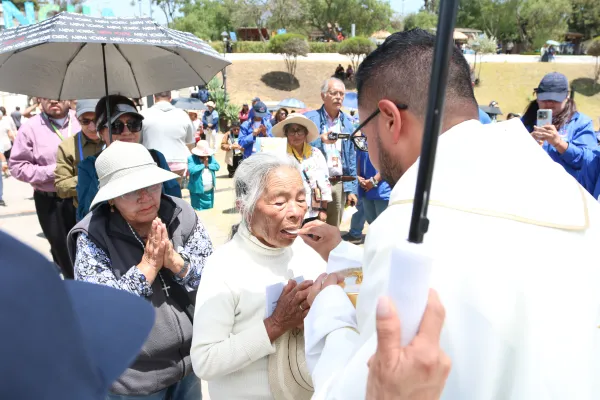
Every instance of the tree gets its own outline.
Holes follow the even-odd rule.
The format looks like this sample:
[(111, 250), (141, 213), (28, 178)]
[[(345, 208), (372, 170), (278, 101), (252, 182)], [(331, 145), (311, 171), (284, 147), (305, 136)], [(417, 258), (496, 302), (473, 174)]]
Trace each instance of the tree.
[(420, 28), (426, 30), (430, 30), (436, 28), (437, 24), (438, 16), (435, 14), (428, 11), (423, 11), (423, 10), (417, 13), (410, 14), (405, 18), (404, 23), (404, 30), (410, 30), (416, 28)]
[(366, 56), (375, 49), (375, 44), (369, 39), (365, 37), (356, 37), (347, 39), (341, 42), (338, 50), (339, 54), (347, 55), (350, 58), (352, 65), (354, 71), (357, 71), (359, 65)]
[(309, 47), (306, 39), (303, 35), (289, 33), (274, 36), (270, 41), (269, 45), (271, 52), (281, 54), (283, 55), (287, 70), (290, 76), (290, 82), (292, 82), (295, 77), (297, 62), (297, 57), (302, 56), (306, 57), (309, 51)]
[(476, 39), (472, 39), (468, 42), (470, 46), (475, 52), (475, 62), (473, 66), (473, 74), (477, 67), (477, 57), (479, 54), (479, 67), (476, 78), (474, 81), (477, 86), (480, 80), (481, 67), (483, 55), (488, 54), (495, 54), (497, 47), (497, 41), (495, 37), (490, 37), (485, 33)]
[(595, 85), (598, 85), (600, 77), (600, 39), (597, 39), (591, 42), (593, 43), (588, 47), (587, 52), (587, 54), (595, 57), (596, 61), (594, 71), (594, 79)]
[(180, 9), (184, 16), (175, 18), (173, 25), (174, 29), (189, 32), (200, 38), (207, 40), (221, 40), (221, 32), (225, 31), (229, 32), (233, 30), (234, 25), (232, 21), (232, 16), (235, 6), (233, 0), (216, 1), (210, 0), (197, 0), (194, 2), (188, 2)]
[(181, 7), (185, 5), (186, 1), (184, 0), (152, 0), (152, 3), (158, 6), (162, 10), (165, 15), (167, 22), (169, 26), (174, 22), (176, 13), (178, 12)]
[(568, 0), (521, 0), (521, 4), (517, 9), (517, 22), (522, 43), (530, 44), (534, 48), (539, 48), (549, 39), (559, 39), (566, 33), (568, 28), (567, 21), (571, 12), (571, 5)]
[(596, 0), (571, 0), (572, 8), (571, 17), (569, 20), (569, 30), (583, 34), (586, 39), (595, 37), (596, 35), (600, 34), (600, 1)]
[(265, 27), (268, 16), (268, 9), (270, 0), (236, 0), (235, 9), (232, 16), (234, 24), (239, 27), (246, 26), (257, 26), (260, 38), (262, 41), (266, 41), (261, 29)]
[(268, 10), (271, 15), (268, 19), (268, 25), (272, 28), (278, 29), (283, 28), (289, 30), (299, 30), (304, 22), (304, 13), (298, 1), (294, 0), (270, 0), (268, 7)]

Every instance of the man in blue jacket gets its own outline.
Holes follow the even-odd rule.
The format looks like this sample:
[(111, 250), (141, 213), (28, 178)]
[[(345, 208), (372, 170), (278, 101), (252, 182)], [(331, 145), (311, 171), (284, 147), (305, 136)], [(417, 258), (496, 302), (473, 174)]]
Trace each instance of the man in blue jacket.
[(242, 124), (240, 128), (240, 132), (238, 142), (244, 149), (244, 153), (243, 158), (245, 159), (251, 156), (256, 150), (255, 146), (257, 137), (272, 137), (271, 131), (272, 127), (270, 121), (270, 114), (266, 106), (263, 102), (259, 101), (253, 105), (251, 112), (252, 117)]
[(328, 203), (327, 212), (327, 223), (334, 226), (339, 226), (342, 218), (344, 207), (348, 205), (356, 205), (357, 201), (358, 185), (356, 178), (356, 151), (352, 142), (346, 138), (330, 141), (329, 136), (337, 134), (352, 134), (354, 127), (353, 120), (341, 110), (345, 94), (345, 85), (341, 80), (334, 78), (326, 79), (321, 88), (321, 97), (323, 101), (323, 105), (319, 110), (307, 112), (305, 116), (312, 120), (317, 126), (322, 136), (310, 144), (321, 150), (325, 157), (327, 162), (332, 190), (333, 201)]

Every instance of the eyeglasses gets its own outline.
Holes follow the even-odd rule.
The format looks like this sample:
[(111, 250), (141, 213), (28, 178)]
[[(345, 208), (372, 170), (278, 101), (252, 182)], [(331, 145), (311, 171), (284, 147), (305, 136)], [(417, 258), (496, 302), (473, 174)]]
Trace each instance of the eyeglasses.
[(285, 135), (288, 136), (292, 136), (292, 137), (296, 136), (300, 137), (301, 136), (305, 136), (307, 135), (307, 131), (303, 128), (302, 127), (292, 128), (288, 128), (286, 127), (285, 131)]
[(79, 121), (81, 126), (87, 126), (93, 123), (95, 124), (94, 120), (93, 119), (89, 119), (83, 118), (78, 120)]
[(136, 201), (141, 197), (142, 193), (142, 192), (146, 192), (148, 195), (156, 194), (156, 193), (161, 191), (162, 189), (162, 183), (161, 183), (150, 186), (134, 191), (130, 192), (120, 196), (123, 200), (128, 201)]
[(137, 119), (135, 120), (129, 120), (126, 124), (119, 120), (116, 121), (111, 124), (112, 133), (117, 135), (121, 135), (124, 131), (126, 125), (130, 133), (136, 133), (142, 130), (142, 119)]
[[(353, 142), (357, 150), (365, 152), (369, 151), (368, 150), (367, 139), (364, 135), (359, 136), (358, 133), (373, 119), (381, 112), (379, 106), (375, 111), (368, 116), (355, 130), (351, 135), (349, 139)], [(404, 110), (408, 109), (408, 105), (400, 103), (394, 105), (400, 110)]]

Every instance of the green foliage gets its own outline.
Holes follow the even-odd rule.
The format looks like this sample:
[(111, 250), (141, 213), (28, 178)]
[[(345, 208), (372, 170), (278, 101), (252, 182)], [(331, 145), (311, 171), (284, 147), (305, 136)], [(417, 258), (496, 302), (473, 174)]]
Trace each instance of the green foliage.
[(584, 39), (591, 38), (600, 33), (600, 1), (596, 0), (571, 0), (572, 8), (572, 12), (569, 21), (569, 30), (573, 32), (584, 34)]
[(239, 122), (239, 112), (241, 108), (241, 106), (231, 103), (227, 103), (227, 104), (224, 109), (223, 115), (223, 119), (227, 122), (228, 126), (233, 122)]
[(469, 40), (469, 46), (479, 54), (495, 54), (497, 49), (497, 41), (495, 37), (491, 37), (484, 33), (484, 34), (477, 38), (478, 39), (473, 39)]
[(290, 76), (290, 82), (293, 81), (295, 75), (297, 64), (297, 56), (307, 56), (309, 49), (308, 43), (306, 39), (303, 35), (291, 33), (287, 33), (285, 34), (277, 35), (271, 39), (269, 45), (271, 52), (281, 54), (283, 55), (287, 70)]
[(600, 79), (600, 39), (595, 39), (587, 49), (587, 54), (596, 58), (596, 61), (594, 71), (594, 81), (596, 85)]
[(222, 42), (221, 32), (225, 31), (228, 32), (233, 31), (234, 24), (231, 17), (234, 6), (233, 0), (214, 1), (212, 0), (197, 0), (193, 2), (187, 2), (181, 9), (183, 16), (175, 19), (173, 25), (174, 29), (189, 32), (202, 39)]
[(163, 12), (169, 26), (172, 26), (174, 22), (176, 13), (188, 2), (185, 0), (152, 0), (152, 4), (157, 5)]
[(437, 15), (428, 11), (423, 10), (417, 13), (410, 14), (405, 18), (404, 23), (404, 30), (410, 30), (415, 28), (419, 28), (423, 29), (428, 30), (436, 28), (438, 19)]
[[(285, 54), (286, 50), (289, 50), (285, 47), (288, 42), (294, 40), (294, 39), (306, 42), (306, 37), (302, 35), (293, 33), (288, 33), (284, 34), (277, 35), (272, 38), (269, 43), (269, 50), (273, 53)], [(307, 45), (307, 53), (308, 51), (308, 43)], [(297, 55), (302, 55), (301, 53)]]
[(340, 43), (338, 42), (309, 42), (309, 52), (312, 53), (338, 53), (338, 51)]
[(207, 85), (207, 89), (209, 92), (209, 96), (212, 101), (215, 102), (215, 108), (220, 116), (225, 115), (226, 109), (228, 102), (228, 98), (226, 98), (224, 89), (222, 87), (222, 81), (218, 77), (214, 77)]
[(270, 51), (268, 42), (244, 41), (238, 42), (233, 43), (233, 51), (237, 53), (269, 53)]
[(359, 65), (363, 58), (367, 56), (371, 52), (375, 49), (375, 44), (369, 39), (365, 37), (356, 36), (356, 37), (347, 39), (341, 42), (338, 49), (339, 53), (348, 56), (351, 60), (354, 71), (357, 71)]

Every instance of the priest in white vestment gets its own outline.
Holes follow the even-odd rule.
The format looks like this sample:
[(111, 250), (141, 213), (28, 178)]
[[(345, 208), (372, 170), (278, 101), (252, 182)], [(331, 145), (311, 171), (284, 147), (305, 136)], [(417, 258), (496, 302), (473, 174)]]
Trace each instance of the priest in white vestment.
[[(452, 368), (441, 398), (447, 400), (563, 400), (600, 400), (600, 263), (596, 252), (600, 245), (600, 205), (535, 142), (518, 120), (485, 126), (477, 121), (477, 105), (473, 96), (467, 63), (456, 48), (451, 62), (442, 131), (439, 142), (428, 213), (430, 224), (423, 247), (433, 259), (429, 283), (437, 290), (447, 313), (439, 344), (452, 361)], [(434, 38), (422, 30), (396, 33), (364, 60), (357, 75), (360, 116), (376, 116), (362, 120), (372, 162), (388, 182), (395, 182), (388, 209), (370, 226), (364, 249), (342, 241), (330, 254), (350, 259), (349, 268), (362, 263), (364, 278), (355, 310), (341, 287), (325, 285), (314, 301), (305, 322), (306, 352), (316, 391), (314, 399), (364, 400), (368, 370), (367, 362), (376, 349), (375, 314), (378, 297), (389, 294), (390, 252), (408, 237), (420, 152)], [(316, 249), (324, 254), (323, 244), (303, 236)]]

